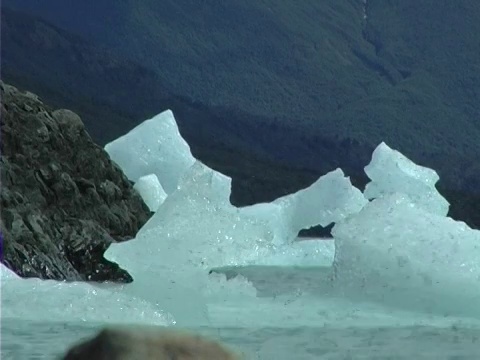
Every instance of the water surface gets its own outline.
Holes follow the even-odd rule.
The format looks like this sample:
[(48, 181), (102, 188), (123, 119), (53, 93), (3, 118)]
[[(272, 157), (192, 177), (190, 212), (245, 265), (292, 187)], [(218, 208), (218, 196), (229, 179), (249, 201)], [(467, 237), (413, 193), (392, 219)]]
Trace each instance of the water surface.
[[(430, 359), (447, 360), (478, 359), (480, 352), (480, 329), (450, 327), (446, 328), (422, 327), (380, 328), (364, 328), (299, 327), (295, 328), (200, 328), (194, 329), (213, 338), (220, 339), (235, 348), (244, 351), (249, 359), (278, 360), (352, 359)], [(91, 336), (100, 326), (83, 323), (70, 324), (54, 323), (41, 323), (7, 320), (2, 323), (2, 360), (11, 360), (56, 359), (66, 347), (81, 338)]]

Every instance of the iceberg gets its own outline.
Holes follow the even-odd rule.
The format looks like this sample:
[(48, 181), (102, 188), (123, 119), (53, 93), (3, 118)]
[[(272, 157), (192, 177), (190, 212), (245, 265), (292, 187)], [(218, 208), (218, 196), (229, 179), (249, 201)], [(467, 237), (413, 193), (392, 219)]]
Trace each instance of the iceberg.
[(131, 181), (137, 182), (140, 177), (152, 174), (157, 176), (166, 193), (169, 194), (175, 191), (179, 179), (195, 161), (189, 146), (181, 136), (172, 111), (167, 110), (143, 122), (126, 134), (106, 145), (105, 149), (113, 161), (117, 163)]
[(326, 226), (334, 222), (339, 221), (361, 210), (368, 201), (363, 195), (361, 191), (354, 187), (341, 169), (337, 169), (321, 177), (311, 185), (294, 193), (279, 198), (270, 203), (263, 203), (241, 208), (240, 213), (263, 220), (273, 229), (273, 243), (279, 245), (292, 242), (296, 239), (300, 230), (310, 228), (317, 225)]
[(137, 190), (144, 201), (151, 211), (155, 212), (158, 208), (164, 201), (166, 199), (167, 195), (155, 174), (151, 174), (140, 177), (134, 186), (134, 189)]
[[(298, 210), (302, 207), (291, 198), (284, 202), (264, 204), (246, 208), (237, 208), (230, 203), (231, 179), (197, 161), (187, 171), (178, 183), (176, 191), (169, 195), (133, 240), (111, 245), (104, 255), (107, 259), (118, 263), (129, 271), (135, 283), (128, 285), (128, 291), (133, 295), (156, 302), (163, 309), (173, 314), (181, 313), (184, 319), (176, 315), (176, 320), (183, 323), (187, 320), (184, 314), (189, 311), (189, 322), (194, 315), (190, 299), (196, 299), (196, 314), (204, 314), (208, 311), (200, 306), (221, 299), (244, 298), (245, 293), (254, 298), (255, 288), (246, 282), (243, 290), (229, 280), (218, 287), (208, 275), (209, 269), (228, 266), (267, 265), (298, 266), (330, 266), (333, 260), (333, 246), (322, 241), (308, 241), (290, 244), (291, 236), (297, 237), (298, 228), (283, 234), (276, 226), (288, 222), (286, 216), (280, 215), (275, 222), (269, 209), (276, 208), (281, 215), (284, 208)], [(340, 201), (348, 202), (349, 196), (341, 196), (341, 191), (353, 189), (341, 171), (332, 175), (327, 175), (325, 184), (343, 184), (338, 189), (334, 186), (322, 190), (322, 186), (315, 188), (323, 197), (327, 189), (333, 194), (337, 194), (338, 201), (332, 201), (330, 214), (322, 215), (328, 219), (340, 219), (345, 212), (338, 209)], [(362, 198), (359, 202), (361, 207), (366, 201), (358, 190), (354, 194)], [(208, 315), (202, 315), (197, 322), (208, 321)]]
[[(376, 148), (365, 171), (371, 180), (364, 193), (354, 187), (340, 168), (321, 177), (309, 187), (271, 202), (238, 208), (230, 203), (232, 179), (210, 168), (192, 156), (189, 146), (181, 136), (171, 111), (166, 111), (139, 125), (105, 147), (111, 157), (125, 172), (154, 214), (131, 241), (111, 244), (104, 256), (128, 270), (134, 279), (133, 283), (120, 286), (100, 286), (19, 279), (2, 268), (3, 311), (10, 317), (33, 317), (95, 321), (117, 320), (187, 326), (259, 326), (292, 326), (317, 325), (321, 322), (355, 324), (358, 320), (358, 309), (365, 309), (364, 321), (390, 323), (407, 313), (416, 321), (421, 313), (480, 318), (478, 282), (480, 278), (480, 233), (447, 217), (449, 203), (434, 189), (439, 177), (435, 171), (419, 166), (383, 143)], [(273, 273), (276, 266), (287, 270), (294, 267), (315, 267), (319, 274), (315, 284), (295, 283), (295, 294), (260, 292), (249, 278), (239, 275), (231, 279), (210, 269), (228, 268), (267, 266)], [(332, 241), (296, 241), (299, 230), (318, 225), (326, 226), (335, 222)], [(61, 299), (56, 307), (39, 315), (38, 309), (47, 308), (52, 294)], [(111, 307), (104, 309), (108, 297)], [(400, 316), (391, 315), (392, 308)]]
[(105, 257), (126, 267), (131, 271), (147, 271), (153, 262), (159, 267), (166, 269), (176, 268), (182, 271), (197, 269), (207, 270), (213, 267), (250, 264), (260, 257), (270, 254), (273, 250), (271, 229), (261, 220), (244, 215), (229, 202), (231, 179), (211, 169), (197, 161), (180, 180), (177, 191), (169, 195), (153, 216), (141, 229), (134, 240), (122, 243), (114, 244), (106, 251)]
[(440, 215), (446, 216), (449, 209), (449, 204), (445, 198), (436, 190), (435, 185), (439, 179), (438, 173), (431, 169), (417, 165), (410, 160), (398, 151), (390, 149), (383, 141), (373, 152), (371, 161), (365, 168), (365, 172), (372, 181), (368, 183), (363, 194), (369, 199), (373, 199), (382, 196), (395, 193), (401, 193), (407, 195), (415, 205), (421, 207), (425, 210)]
[[(231, 183), (231, 178), (210, 169), (197, 160), (180, 180), (176, 191), (170, 194), (133, 240), (122, 243), (112, 244), (105, 253), (105, 257), (120, 264), (127, 269), (134, 279), (133, 283), (125, 286), (125, 292), (157, 304), (160, 308), (173, 313), (178, 324), (205, 324), (209, 322), (207, 308), (208, 298), (231, 297), (235, 294), (240, 295), (245, 292), (228, 282), (219, 287), (208, 277), (208, 271), (211, 267), (221, 264), (229, 264), (248, 263), (262, 254), (270, 253), (267, 242), (268, 236), (265, 228), (252, 219), (247, 219), (240, 216), (237, 209), (230, 204), (229, 199)], [(246, 283), (247, 293), (255, 293), (255, 289)], [(237, 238), (239, 233), (243, 234), (241, 239)]]
[[(138, 126), (123, 137), (105, 146), (110, 155), (132, 179), (137, 179), (136, 187), (152, 209), (156, 208), (156, 212), (131, 241), (111, 245), (104, 256), (126, 268), (135, 280), (125, 287), (125, 292), (154, 303), (160, 308), (174, 315), (179, 324), (209, 323), (208, 304), (243, 299), (256, 299), (256, 289), (245, 279), (228, 280), (207, 275), (210, 269), (229, 266), (265, 265), (290, 266), (331, 266), (333, 259), (333, 244), (322, 241), (294, 242), (300, 229), (320, 224), (326, 224), (343, 219), (352, 213), (358, 212), (367, 202), (362, 193), (352, 185), (340, 169), (326, 175), (307, 188), (273, 202), (238, 208), (230, 203), (232, 179), (208, 167), (198, 160), (192, 161), (190, 150), (180, 145), (179, 154), (172, 155), (172, 139), (179, 144), (186, 144), (179, 134), (172, 113), (167, 113), (164, 117), (154, 118)], [(170, 190), (164, 189), (168, 195), (158, 207), (154, 201), (155, 189), (164, 183), (159, 174), (166, 174), (164, 163), (177, 170), (169, 179)], [(132, 151), (126, 155), (121, 152), (128, 148)], [(155, 132), (162, 133), (162, 137), (155, 138)], [(163, 122), (167, 122), (170, 126), (162, 128)], [(146, 141), (140, 141), (146, 135)]]
[(448, 315), (480, 317), (480, 308), (478, 300), (480, 296), (480, 231), (470, 229), (466, 224), (426, 210), (416, 205), (408, 195), (398, 193), (384, 195), (365, 206), (358, 214), (336, 224), (332, 231), (336, 247), (334, 263), (335, 275), (335, 287), (344, 295), (363, 300), (373, 300), (388, 305), (411, 310)]
[(284, 220), (296, 237), (300, 230), (310, 228), (317, 225), (326, 226), (330, 224), (344, 219), (351, 215), (359, 212), (368, 202), (360, 190), (354, 187), (341, 169), (337, 169), (321, 177), (309, 187), (275, 200), (274, 203), (282, 206), (287, 214), (287, 218)]
[(126, 295), (122, 290), (122, 286), (115, 285), (107, 286), (82, 282), (62, 282), (50, 280), (43, 280), (34, 278), (22, 279), (8, 270), (3, 265), (1, 270), (2, 310), (1, 315), (2, 319), (18, 319), (47, 322), (79, 322), (140, 324), (148, 322), (160, 326), (168, 326), (176, 323), (176, 319), (169, 313), (165, 312), (149, 302), (134, 296)]
[[(0, 279), (4, 280), (19, 279), (20, 279), (20, 276), (19, 276), (7, 267), (4, 264), (0, 263)], [(1, 287), (0, 290), (1, 292)]]
[[(417, 165), (382, 142), (375, 150), (365, 171), (371, 180), (363, 194), (352, 185), (340, 168), (321, 177), (309, 187), (271, 202), (238, 208), (230, 203), (231, 179), (196, 160), (189, 166), (190, 161), (183, 163), (175, 178), (176, 187), (159, 207), (154, 215), (131, 242), (112, 244), (105, 255), (109, 260), (117, 262), (129, 270), (137, 284), (142, 283), (148, 287), (146, 278), (152, 278), (152, 263), (160, 283), (171, 281), (185, 287), (179, 293), (200, 299), (207, 305), (212, 281), (205, 275), (210, 269), (232, 266), (330, 266), (333, 251), (335, 252), (332, 269), (333, 275), (331, 295), (369, 301), (383, 302), (396, 307), (447, 314), (480, 314), (472, 299), (479, 295), (474, 285), (478, 270), (473, 261), (480, 258), (474, 243), (478, 233), (446, 217), (449, 204), (434, 188), (439, 178), (435, 171)], [(294, 241), (299, 231), (317, 225), (325, 226), (335, 222), (334, 233), (335, 250), (318, 241), (299, 243)], [(169, 158), (161, 139), (156, 142), (156, 151), (150, 150), (151, 164), (143, 158), (143, 165), (155, 174), (162, 172), (155, 159), (160, 158), (173, 165), (177, 160)], [(166, 138), (176, 138), (179, 143), (185, 142), (172, 125), (173, 134)], [(454, 305), (457, 298), (463, 299), (462, 311)], [(180, 147), (181, 154), (191, 153)], [(255, 292), (246, 284), (249, 294)], [(466, 233), (469, 240), (460, 240)], [(173, 115), (169, 114), (169, 121), (174, 122)], [(462, 296), (451, 295), (460, 292)]]
[[(125, 243), (113, 244), (104, 255), (112, 261), (116, 261), (131, 270), (146, 271), (149, 264), (156, 263), (159, 267), (208, 270), (214, 267), (254, 265), (265, 264), (265, 259), (269, 259), (276, 264), (282, 261), (285, 265), (301, 265), (301, 257), (311, 265), (314, 258), (318, 258), (320, 263), (325, 263), (324, 259), (329, 253), (322, 245), (316, 247), (317, 251), (308, 256), (302, 249), (305, 245), (291, 245), (300, 230), (306, 226), (325, 224), (343, 219), (349, 214), (360, 210), (367, 201), (359, 190), (354, 188), (340, 170), (325, 175), (310, 187), (280, 199), (276, 202), (237, 208), (230, 203), (231, 179), (197, 161), (181, 179), (175, 192), (169, 195), (157, 211), (138, 233), (136, 239)], [(318, 243), (313, 241), (309, 243), (310, 249)], [(291, 260), (290, 264), (285, 260), (288, 255)], [(273, 260), (277, 255), (280, 260)]]
[(434, 187), (439, 178), (434, 170), (417, 165), (400, 153), (381, 143), (373, 152), (371, 161), (364, 169), (371, 180), (364, 192), (366, 197), (373, 200), (358, 213), (337, 223), (332, 230), (335, 243), (334, 274), (336, 291), (358, 300), (378, 301), (398, 308), (447, 315), (480, 317), (480, 307), (477, 300), (480, 296), (478, 284), (480, 277), (480, 231), (470, 229), (466, 224), (446, 217), (450, 205)]

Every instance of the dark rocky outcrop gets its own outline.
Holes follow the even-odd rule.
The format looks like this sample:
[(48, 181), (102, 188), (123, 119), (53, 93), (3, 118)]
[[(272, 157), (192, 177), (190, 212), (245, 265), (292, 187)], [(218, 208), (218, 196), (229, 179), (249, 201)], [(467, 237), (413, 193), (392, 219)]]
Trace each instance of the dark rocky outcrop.
[(1, 83), (2, 106), (1, 111), (1, 138), (2, 142), (1, 165), (1, 226), (3, 238), (3, 263), (22, 277), (38, 277), (44, 279), (106, 281), (131, 282), (131, 276), (117, 265), (103, 258), (103, 254), (112, 242), (130, 239), (149, 218), (150, 213), (146, 205), (117, 165), (112, 162), (106, 152), (92, 141), (85, 129), (79, 116), (68, 110), (53, 110), (32, 93), (20, 91), (12, 86)]

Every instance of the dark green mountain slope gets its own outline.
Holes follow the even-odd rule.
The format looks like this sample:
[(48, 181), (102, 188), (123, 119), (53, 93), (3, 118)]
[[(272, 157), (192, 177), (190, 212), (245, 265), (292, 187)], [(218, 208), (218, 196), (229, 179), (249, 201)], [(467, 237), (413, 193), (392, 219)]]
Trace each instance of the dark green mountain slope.
[[(93, 45), (78, 37), (36, 18), (4, 8), (2, 15), (2, 74), (5, 80), (36, 92), (50, 99), (55, 106), (67, 106), (80, 113), (94, 139), (103, 144), (128, 131), (137, 123), (168, 108), (174, 111), (182, 132), (192, 146), (197, 148), (210, 147), (218, 143), (263, 158), (280, 160), (286, 163), (298, 162), (297, 169), (308, 165), (321, 173), (332, 170), (341, 163), (362, 173), (361, 166), (350, 160), (350, 152), (356, 152), (366, 163), (371, 150), (359, 143), (342, 138), (342, 142), (323, 136), (306, 137), (302, 130), (267, 117), (254, 115), (237, 107), (211, 106), (171, 92), (153, 71), (129, 61), (120, 59), (109, 51)], [(315, 152), (315, 157), (302, 158), (302, 153)], [(350, 143), (350, 149), (343, 143)]]
[[(34, 92), (57, 107), (66, 107), (81, 114), (89, 133), (102, 144), (129, 131), (136, 123), (168, 108), (173, 109), (183, 136), (187, 139), (195, 156), (211, 166), (233, 177), (234, 181), (233, 202), (237, 204), (249, 204), (260, 201), (267, 201), (309, 185), (320, 175), (337, 167), (349, 160), (349, 151), (345, 144), (321, 137), (317, 138), (318, 144), (296, 141), (295, 129), (282, 126), (269, 126), (267, 119), (234, 109), (209, 106), (169, 92), (155, 74), (146, 68), (121, 59), (100, 47), (91, 45), (82, 39), (36, 18), (4, 8), (2, 15), (2, 39), (3, 43), (2, 74), (4, 80)], [(322, 161), (316, 164), (317, 171), (306, 170), (299, 166), (295, 168), (274, 161), (271, 152), (278, 154), (286, 153), (291, 161), (301, 152), (307, 151), (309, 146), (316, 146)], [(354, 143), (351, 148), (362, 152), (366, 164), (372, 149)], [(362, 182), (361, 167), (357, 165), (351, 172), (357, 182)]]
[[(460, 0), (453, 2), (402, 0), (368, 0), (366, 9), (360, 0), (298, 1), (257, 0), (229, 2), (185, 0), (125, 0), (108, 7), (109, 1), (77, 1), (51, 0), (46, 2), (27, 0), (18, 6), (43, 16), (63, 27), (76, 32), (156, 71), (168, 89), (211, 106), (234, 106), (251, 114), (264, 116), (272, 121), (291, 124), (309, 134), (350, 137), (375, 145), (384, 140), (418, 161), (427, 162), (438, 153), (472, 159), (479, 153), (476, 144), (480, 134), (479, 127), (475, 120), (479, 115), (479, 104), (480, 28), (480, 2), (473, 0)], [(78, 13), (90, 21), (80, 21)], [(4, 4), (11, 5), (15, 2), (6, 0)]]
[[(452, 5), (431, 1), (369, 0), (365, 9), (362, 2), (354, 0), (316, 1), (265, 1), (224, 2), (183, 0), (144, 1), (74, 0), (22, 1), (2, 0), (2, 76), (16, 85), (35, 91), (57, 106), (68, 107), (81, 114), (93, 138), (102, 144), (127, 131), (140, 121), (167, 108), (174, 110), (182, 132), (196, 154), (205, 162), (234, 177), (234, 197), (238, 204), (266, 200), (303, 186), (319, 175), (340, 166), (358, 183), (363, 183), (361, 174), (374, 146), (383, 141), (400, 150), (415, 161), (438, 170), (442, 179), (441, 189), (454, 204), (453, 215), (479, 224), (473, 192), (480, 190), (477, 140), (480, 134), (478, 119), (480, 104), (478, 74), (479, 59), (478, 42), (480, 35), (476, 20), (480, 15), (479, 4), (473, 1), (460, 0)], [(57, 26), (25, 15), (25, 11), (49, 20)], [(23, 12), (8, 11), (10, 6)]]

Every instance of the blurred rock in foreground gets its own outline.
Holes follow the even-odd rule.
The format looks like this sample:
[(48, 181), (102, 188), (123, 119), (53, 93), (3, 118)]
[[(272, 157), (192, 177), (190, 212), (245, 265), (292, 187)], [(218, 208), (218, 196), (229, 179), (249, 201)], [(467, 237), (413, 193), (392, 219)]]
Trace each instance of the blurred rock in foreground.
[(85, 340), (69, 349), (62, 360), (174, 360), (241, 360), (236, 354), (218, 342), (193, 334), (183, 333), (166, 329), (153, 328), (149, 329), (128, 328), (123, 329), (104, 329), (92, 338)]

